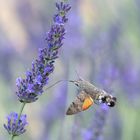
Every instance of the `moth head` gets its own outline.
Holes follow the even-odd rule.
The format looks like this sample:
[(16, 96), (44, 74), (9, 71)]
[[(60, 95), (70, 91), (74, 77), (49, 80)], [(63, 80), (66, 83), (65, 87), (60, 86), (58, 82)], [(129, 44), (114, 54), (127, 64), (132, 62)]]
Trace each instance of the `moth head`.
[(116, 103), (117, 100), (116, 97), (111, 96), (113, 95), (110, 95), (106, 96), (106, 97), (105, 101), (106, 99), (105, 103), (110, 107), (114, 107)]
[(110, 107), (114, 107), (116, 103), (117, 100), (116, 97), (111, 96), (113, 95), (108, 95), (105, 94), (101, 95), (99, 97), (99, 103), (104, 103), (108, 105)]

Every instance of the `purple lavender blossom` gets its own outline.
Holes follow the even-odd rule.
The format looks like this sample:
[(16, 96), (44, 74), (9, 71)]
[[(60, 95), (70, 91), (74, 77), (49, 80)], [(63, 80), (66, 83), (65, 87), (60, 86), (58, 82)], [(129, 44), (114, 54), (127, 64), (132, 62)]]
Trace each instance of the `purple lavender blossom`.
[(105, 127), (106, 118), (108, 114), (108, 111), (109, 107), (107, 105), (103, 104), (99, 111), (96, 112), (95, 117), (95, 122), (93, 126), (93, 131), (94, 131), (92, 139), (95, 140), (93, 139), (98, 140), (101, 138), (103, 131), (104, 125)]
[(58, 50), (63, 44), (62, 40), (63, 41), (65, 33), (65, 30), (64, 25), (68, 20), (66, 16), (67, 13), (70, 9), (71, 8), (69, 4), (64, 4), (63, 2), (57, 3), (56, 2), (56, 7), (58, 11), (58, 13), (53, 17), (54, 22), (50, 30), (47, 34), (46, 41), (47, 46), (45, 48), (39, 49), (39, 54), (38, 58), (34, 61), (32, 63), (32, 69), (26, 72), (26, 79), (18, 78), (16, 83), (17, 87), (17, 91), (16, 93), (20, 102), (30, 103), (36, 101), (38, 98), (43, 92), (43, 87), (47, 84), (49, 79), (49, 75), (54, 71), (54, 63), (56, 58), (58, 58)]
[(18, 114), (14, 112), (10, 113), (7, 117), (7, 124), (4, 124), (4, 128), (7, 130), (9, 134), (14, 136), (18, 136), (22, 134), (26, 131), (25, 126), (28, 124), (26, 120), (26, 115), (21, 115), (19, 121), (18, 120)]
[(61, 4), (56, 3), (57, 10), (60, 11), (54, 16), (54, 20), (56, 23), (63, 24), (68, 21), (68, 18), (66, 17), (66, 13), (72, 8), (68, 5), (70, 4), (63, 4), (63, 2), (59, 3)]
[(84, 131), (83, 132), (83, 139), (86, 140), (101, 140), (102, 138), (102, 134), (104, 126), (106, 121), (106, 117), (108, 113), (108, 108), (110, 108), (106, 105), (104, 103), (98, 111), (96, 111), (93, 122), (92, 126), (88, 129)]

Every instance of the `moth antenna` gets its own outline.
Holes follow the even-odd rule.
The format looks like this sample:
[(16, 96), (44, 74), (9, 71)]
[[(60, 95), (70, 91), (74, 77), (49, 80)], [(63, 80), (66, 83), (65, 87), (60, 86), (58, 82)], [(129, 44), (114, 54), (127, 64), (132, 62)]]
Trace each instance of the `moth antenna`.
[(75, 70), (77, 77), (78, 75), (79, 80), (83, 80), (83, 79), (79, 74), (77, 70)]

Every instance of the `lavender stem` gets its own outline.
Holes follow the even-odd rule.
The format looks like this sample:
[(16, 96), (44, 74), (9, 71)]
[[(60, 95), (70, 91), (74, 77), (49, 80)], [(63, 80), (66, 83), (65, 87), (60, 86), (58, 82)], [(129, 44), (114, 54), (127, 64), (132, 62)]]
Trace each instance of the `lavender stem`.
[(14, 137), (16, 136), (12, 135), (11, 140), (14, 140)]
[[(18, 125), (18, 123), (20, 119), (22, 112), (25, 106), (26, 102), (23, 102), (21, 108), (19, 112), (18, 117), (16, 124), (17, 127)], [(12, 135), (12, 136), (11, 140), (14, 140), (14, 137), (17, 135)]]

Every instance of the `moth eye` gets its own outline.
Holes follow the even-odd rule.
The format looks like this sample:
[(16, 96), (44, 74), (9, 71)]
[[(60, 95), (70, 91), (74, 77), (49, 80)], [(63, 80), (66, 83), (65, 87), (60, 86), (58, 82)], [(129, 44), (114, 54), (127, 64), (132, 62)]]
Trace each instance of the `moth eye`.
[(114, 107), (115, 106), (115, 102), (114, 101), (110, 101), (110, 102), (106, 104), (110, 107)]

